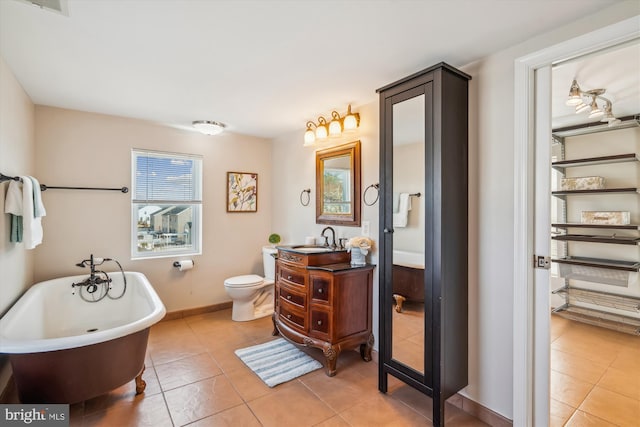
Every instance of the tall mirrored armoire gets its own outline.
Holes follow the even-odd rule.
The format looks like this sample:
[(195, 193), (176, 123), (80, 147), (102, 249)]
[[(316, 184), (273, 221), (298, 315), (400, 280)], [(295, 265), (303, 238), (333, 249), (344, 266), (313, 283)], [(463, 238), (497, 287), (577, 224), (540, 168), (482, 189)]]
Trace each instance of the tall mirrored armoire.
[(379, 268), (380, 302), (379, 391), (387, 392), (388, 374), (433, 397), (433, 425), (444, 425), (444, 401), (467, 385), (468, 361), (468, 84), (470, 76), (444, 63), (441, 63), (378, 89), (380, 97), (380, 263)]

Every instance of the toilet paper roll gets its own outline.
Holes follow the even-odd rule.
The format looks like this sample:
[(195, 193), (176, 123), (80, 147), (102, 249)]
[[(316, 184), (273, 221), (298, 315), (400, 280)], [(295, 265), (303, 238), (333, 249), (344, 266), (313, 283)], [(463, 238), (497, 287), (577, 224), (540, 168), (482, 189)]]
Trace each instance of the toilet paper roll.
[(183, 261), (178, 261), (173, 265), (177, 264), (179, 271), (184, 271), (189, 270), (193, 268), (194, 264), (193, 260), (181, 260)]
[(308, 245), (315, 245), (316, 241), (316, 238), (312, 236), (307, 236), (309, 237), (305, 237), (305, 244)]

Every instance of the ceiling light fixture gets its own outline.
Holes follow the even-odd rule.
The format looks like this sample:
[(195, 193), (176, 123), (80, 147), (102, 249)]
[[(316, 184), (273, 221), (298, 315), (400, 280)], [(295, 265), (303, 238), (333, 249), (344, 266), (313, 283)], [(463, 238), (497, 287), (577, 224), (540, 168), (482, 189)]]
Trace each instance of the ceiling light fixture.
[[(612, 102), (608, 99), (602, 96), (606, 91), (606, 89), (594, 89), (585, 91), (581, 90), (575, 78), (571, 85), (566, 103), (569, 106), (575, 106), (575, 111), (577, 114), (585, 112), (589, 112), (588, 119), (597, 119), (602, 118), (602, 122), (608, 122), (611, 127), (621, 122), (612, 114)], [(604, 108), (600, 108), (597, 101), (603, 101), (605, 104)], [(585, 99), (591, 99), (585, 103)]]
[(193, 121), (192, 124), (193, 127), (202, 133), (208, 135), (216, 135), (222, 133), (226, 127), (226, 125), (222, 123), (214, 121), (204, 120), (199, 120), (197, 121)]
[(350, 104), (346, 114), (343, 118), (336, 110), (332, 111), (331, 115), (332, 119), (328, 124), (327, 121), (322, 115), (317, 120), (317, 124), (311, 121), (307, 121), (304, 139), (304, 146), (311, 146), (315, 144), (316, 140), (320, 141), (324, 140), (328, 137), (336, 138), (342, 136), (343, 133), (353, 131), (357, 129), (359, 125), (360, 119), (359, 113), (352, 113)]

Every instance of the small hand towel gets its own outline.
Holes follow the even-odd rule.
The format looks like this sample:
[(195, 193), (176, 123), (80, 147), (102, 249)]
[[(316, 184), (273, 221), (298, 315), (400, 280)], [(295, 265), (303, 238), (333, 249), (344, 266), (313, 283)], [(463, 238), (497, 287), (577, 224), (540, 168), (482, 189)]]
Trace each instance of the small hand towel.
[(22, 218), (23, 212), (23, 202), (22, 187), (20, 181), (10, 181), (5, 200), (5, 213), (11, 214), (10, 221), (11, 230), (10, 235), (10, 242), (18, 243), (23, 241), (23, 222)]
[(393, 214), (393, 223), (394, 227), (406, 227), (408, 222), (408, 213), (411, 209), (411, 201), (409, 193), (400, 193), (399, 198), (399, 203), (398, 212)]

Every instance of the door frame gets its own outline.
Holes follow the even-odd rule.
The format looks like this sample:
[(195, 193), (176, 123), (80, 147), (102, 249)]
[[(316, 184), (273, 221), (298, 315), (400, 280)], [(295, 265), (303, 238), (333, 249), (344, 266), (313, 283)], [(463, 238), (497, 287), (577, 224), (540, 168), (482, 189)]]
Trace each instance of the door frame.
[[(548, 306), (548, 301), (540, 303), (535, 302), (533, 258), (534, 253), (535, 185), (535, 130), (538, 123), (536, 119), (536, 95), (550, 90), (550, 80), (535, 86), (535, 71), (558, 62), (584, 55), (635, 39), (640, 37), (640, 15), (633, 17), (519, 58), (515, 59), (514, 118), (514, 234), (513, 365), (513, 424), (519, 426), (547, 425), (548, 421), (548, 402), (549, 398), (548, 381), (533, 381), (537, 375), (549, 376), (548, 360), (542, 360), (550, 350), (549, 340), (539, 339), (549, 334), (535, 334), (536, 319), (550, 314), (543, 308)], [(537, 108), (538, 113), (546, 112), (548, 121), (551, 113), (549, 104), (548, 108)]]

